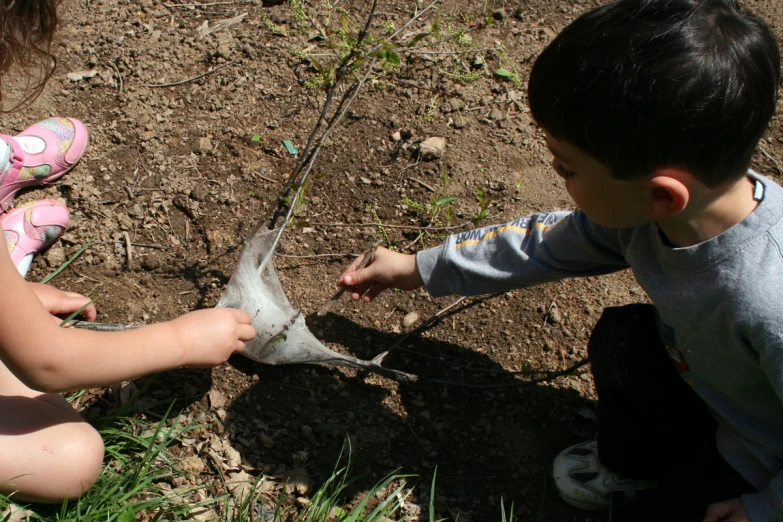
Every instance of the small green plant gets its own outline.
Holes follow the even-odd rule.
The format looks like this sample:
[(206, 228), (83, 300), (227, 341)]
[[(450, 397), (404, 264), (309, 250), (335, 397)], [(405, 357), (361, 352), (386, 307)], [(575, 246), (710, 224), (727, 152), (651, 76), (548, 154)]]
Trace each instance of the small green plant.
[(287, 30), (284, 28), (275, 24), (267, 15), (263, 15), (262, 21), (266, 28), (271, 32), (278, 35), (283, 36), (288, 36)]
[[(409, 198), (404, 198), (403, 203), (424, 215), (428, 223), (436, 225), (442, 225), (449, 226), (453, 223), (454, 212), (453, 204), (460, 199), (458, 197), (448, 195), (448, 187), (450, 180), (448, 172), (445, 165), (441, 164), (441, 190), (439, 194), (434, 194), (432, 198), (429, 202), (421, 203)], [(445, 213), (445, 222), (440, 219)]]
[[(326, 522), (327, 520), (337, 522), (378, 522), (387, 520), (399, 510), (412, 491), (408, 488), (405, 479), (412, 475), (390, 474), (373, 486), (353, 508), (349, 510), (343, 507), (345, 502), (342, 496), (352, 481), (347, 479), (347, 474), (350, 462), (344, 467), (336, 470), (318, 491), (312, 497), (310, 506), (294, 520), (298, 522)], [(382, 499), (374, 509), (368, 513), (368, 502), (377, 496)], [(396, 482), (401, 482), (397, 487), (392, 486)], [(387, 488), (395, 488), (387, 493)]]
[(493, 17), (493, 13), (495, 9), (495, 0), (485, 0), (483, 5), (482, 16), (484, 25), (491, 25), (494, 21)]
[(434, 116), (437, 110), (437, 103), (439, 98), (439, 94), (435, 94), (435, 95), (430, 101), (425, 111), (424, 120), (427, 122), (431, 122), (434, 118)]
[(513, 83), (515, 87), (520, 87), (522, 83), (520, 77), (519, 73), (515, 66), (510, 70), (503, 67), (499, 67), (494, 73), (497, 77), (509, 80)]
[(388, 248), (392, 250), (396, 249), (393, 246), (387, 230), (383, 225), (383, 223), (379, 217), (377, 211), (377, 209), (369, 205), (366, 205), (365, 210), (370, 213), (374, 220), (380, 225), (379, 228), (380, 231), (383, 236)]
[(305, 22), (307, 19), (307, 15), (304, 10), (301, 0), (291, 0), (291, 7), (292, 17), (299, 22)]
[(479, 209), (477, 213), (473, 216), (472, 221), (475, 226), (479, 226), (481, 222), (489, 216), (488, 209), (490, 205), (492, 200), (491, 196), (488, 195), (485, 190), (479, 187), (477, 190), (477, 200), (479, 204)]
[(435, 490), (437, 471), (437, 465), (433, 473), (433, 477), (430, 490), (429, 513), (429, 520), (433, 522), (444, 522), (446, 519), (436, 519), (435, 516), (434, 504), (435, 494)]
[(461, 69), (457, 69), (456, 72), (450, 72), (441, 68), (439, 71), (446, 76), (462, 82), (467, 83), (473, 82), (483, 77), (485, 73), (483, 69), (474, 71), (469, 70), (463, 66)]

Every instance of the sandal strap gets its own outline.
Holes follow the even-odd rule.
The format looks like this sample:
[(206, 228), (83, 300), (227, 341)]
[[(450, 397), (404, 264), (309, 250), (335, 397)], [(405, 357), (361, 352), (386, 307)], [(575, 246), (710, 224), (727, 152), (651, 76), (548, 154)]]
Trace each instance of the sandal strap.
[(21, 146), (15, 138), (9, 135), (4, 134), (0, 134), (0, 139), (6, 141), (10, 149), (9, 159), (11, 160), (11, 171), (9, 174), (13, 173), (13, 180), (17, 177), (19, 172), (24, 166), (23, 162), (24, 158), (24, 151)]

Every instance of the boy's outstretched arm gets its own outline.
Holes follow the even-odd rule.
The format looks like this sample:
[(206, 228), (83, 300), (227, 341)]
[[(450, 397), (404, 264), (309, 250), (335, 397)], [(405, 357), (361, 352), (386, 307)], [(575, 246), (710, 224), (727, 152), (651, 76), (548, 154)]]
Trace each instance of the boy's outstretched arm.
[(388, 288), (396, 288), (406, 290), (412, 290), (422, 286), (423, 282), (418, 270), (415, 255), (397, 253), (382, 247), (378, 247), (366, 267), (360, 268), (366, 256), (371, 254), (366, 252), (355, 259), (337, 280), (338, 287), (348, 287), (351, 298), (355, 301), (362, 299), (366, 302), (372, 301), (379, 293)]

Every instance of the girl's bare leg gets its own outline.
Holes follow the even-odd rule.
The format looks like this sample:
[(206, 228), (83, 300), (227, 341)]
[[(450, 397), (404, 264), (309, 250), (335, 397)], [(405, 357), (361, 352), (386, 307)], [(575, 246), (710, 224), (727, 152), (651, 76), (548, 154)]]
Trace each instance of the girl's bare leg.
[(37, 392), (27, 387), (14, 376), (4, 365), (0, 362), (0, 493), (7, 495), (13, 494), (11, 498), (18, 502), (60, 503), (66, 498), (76, 498), (89, 488), (98, 476), (102, 467), (104, 447), (100, 435), (88, 424), (80, 416), (61, 395)]

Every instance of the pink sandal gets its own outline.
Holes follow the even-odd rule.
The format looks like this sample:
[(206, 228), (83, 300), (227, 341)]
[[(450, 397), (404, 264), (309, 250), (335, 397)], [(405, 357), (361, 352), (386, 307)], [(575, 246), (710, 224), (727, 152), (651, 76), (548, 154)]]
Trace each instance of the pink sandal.
[(68, 209), (61, 201), (45, 199), (18, 207), (1, 216), (0, 221), (4, 234), (9, 253), (14, 264), (22, 276), (25, 277), (33, 260), (34, 255), (42, 251), (52, 244), (64, 231), (68, 226), (70, 217)]
[(72, 169), (85, 152), (88, 140), (88, 132), (86, 126), (80, 121), (73, 118), (60, 117), (48, 119), (32, 125), (16, 136), (0, 135), (0, 139), (6, 141), (11, 149), (9, 157), (12, 167), (4, 174), (0, 174), (0, 209), (6, 209), (20, 189), (30, 186), (44, 185), (63, 176), (67, 172)]

